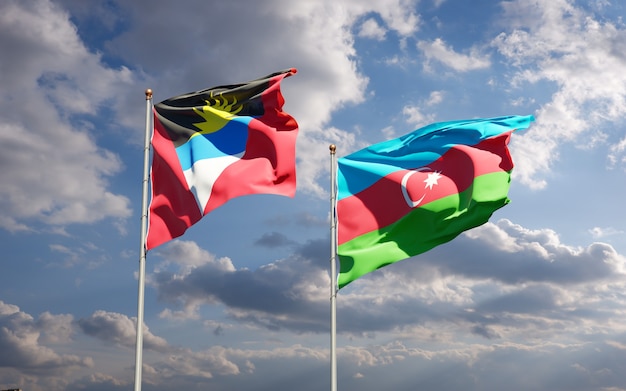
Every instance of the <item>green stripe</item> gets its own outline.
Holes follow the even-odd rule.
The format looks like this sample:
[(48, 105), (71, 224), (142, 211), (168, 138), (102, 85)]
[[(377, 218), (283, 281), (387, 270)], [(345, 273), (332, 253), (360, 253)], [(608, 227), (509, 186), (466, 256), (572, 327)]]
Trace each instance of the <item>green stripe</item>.
[(460, 193), (451, 195), (434, 201), (415, 209), (391, 225), (366, 233), (347, 242), (338, 247), (338, 253), (340, 260), (340, 271), (338, 282), (340, 288), (362, 276), (379, 268), (424, 252), (453, 239), (462, 232), (483, 224), (488, 221), (493, 212), (510, 202), (507, 196), (510, 183), (510, 172), (497, 172), (480, 176), (474, 179), (472, 186)]

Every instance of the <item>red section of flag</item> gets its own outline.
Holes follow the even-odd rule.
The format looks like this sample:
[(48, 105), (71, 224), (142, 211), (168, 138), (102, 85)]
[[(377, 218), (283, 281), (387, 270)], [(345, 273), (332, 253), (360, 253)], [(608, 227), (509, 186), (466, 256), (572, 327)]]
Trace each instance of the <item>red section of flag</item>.
[[(485, 140), (474, 146), (458, 145), (453, 147), (437, 160), (428, 165), (427, 171), (417, 171), (409, 177), (406, 185), (407, 195), (411, 201), (419, 201), (418, 208), (438, 199), (464, 191), (472, 184), (475, 177), (498, 171), (509, 171), (513, 169), (513, 163), (507, 147), (511, 133), (510, 131), (498, 136)], [(340, 200), (337, 205), (337, 213), (341, 223), (338, 232), (338, 246), (365, 233), (390, 225), (409, 213), (414, 208), (407, 203), (401, 184), (403, 179), (411, 170), (401, 169), (383, 178), (368, 188), (353, 196)], [(441, 176), (431, 190), (426, 186), (428, 175), (438, 172)]]
[(150, 249), (181, 235), (192, 225), (201, 219), (202, 215), (197, 205), (195, 198), (188, 188), (173, 144), (164, 128), (155, 115), (154, 120), (154, 133), (152, 139), (153, 152), (152, 173), (152, 194), (149, 217), (149, 228), (145, 248)]
[(295, 155), (297, 122), (292, 117), (281, 110), (284, 100), (278, 86), (279, 80), (272, 80), (271, 84), (262, 97), (265, 109), (263, 117), (252, 119), (249, 125), (248, 139), (245, 152), (241, 160), (227, 167), (216, 181), (213, 190), (212, 195), (204, 210), (205, 214), (222, 205), (232, 198), (255, 193), (275, 194), (293, 197), (296, 190)]

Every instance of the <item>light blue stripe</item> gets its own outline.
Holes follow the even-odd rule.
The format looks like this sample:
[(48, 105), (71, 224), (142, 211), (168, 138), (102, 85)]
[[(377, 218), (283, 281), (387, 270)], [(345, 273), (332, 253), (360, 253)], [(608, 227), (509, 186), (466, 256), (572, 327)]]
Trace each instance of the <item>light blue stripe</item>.
[(398, 138), (375, 144), (342, 158), (338, 159), (338, 173), (337, 177), (338, 185), (338, 200), (351, 196), (367, 188), (382, 178), (400, 169), (411, 169), (426, 166), (439, 158), (455, 145), (475, 145), (488, 138), (493, 137), (513, 129), (527, 129), (534, 120), (534, 116), (507, 116), (494, 118), (463, 120), (434, 123), (424, 127)]
[(176, 148), (176, 151), (183, 171), (191, 168), (197, 161), (205, 159), (220, 157), (231, 155), (239, 155), (245, 151), (248, 135), (248, 125), (252, 118), (247, 116), (235, 117), (222, 128), (214, 133), (204, 134), (199, 134), (191, 138), (184, 144)]

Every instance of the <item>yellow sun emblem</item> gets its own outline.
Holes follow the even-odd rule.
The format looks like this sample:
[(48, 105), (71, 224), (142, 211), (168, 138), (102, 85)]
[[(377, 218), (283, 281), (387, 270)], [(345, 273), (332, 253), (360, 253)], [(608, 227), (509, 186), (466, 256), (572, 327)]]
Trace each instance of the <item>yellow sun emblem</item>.
[(206, 121), (192, 124), (201, 131), (191, 136), (193, 137), (199, 134), (208, 134), (216, 132), (222, 128), (243, 109), (243, 105), (237, 103), (237, 99), (233, 98), (232, 102), (229, 102), (228, 99), (219, 94), (215, 96), (211, 92), (211, 100), (205, 100), (206, 104), (202, 108), (202, 110), (196, 108), (192, 109)]

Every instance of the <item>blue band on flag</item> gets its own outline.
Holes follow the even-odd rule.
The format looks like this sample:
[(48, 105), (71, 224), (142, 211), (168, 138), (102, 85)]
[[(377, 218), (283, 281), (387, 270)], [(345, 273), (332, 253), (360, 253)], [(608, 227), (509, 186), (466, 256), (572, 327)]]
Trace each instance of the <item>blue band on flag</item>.
[(212, 133), (199, 133), (190, 138), (186, 143), (175, 148), (183, 171), (191, 168), (197, 161), (205, 159), (227, 156), (228, 155), (239, 155), (245, 151), (246, 144), (248, 137), (248, 125), (253, 117), (238, 117), (228, 122), (222, 129)]
[[(401, 137), (376, 144), (339, 159), (337, 176), (338, 188), (337, 200), (352, 196), (369, 187), (382, 178), (400, 169), (413, 169), (426, 166), (438, 159), (452, 147), (459, 144), (473, 146), (485, 139), (496, 136), (508, 130), (528, 128), (534, 119), (532, 116), (507, 116), (498, 118), (452, 121), (431, 124)], [(344, 173), (351, 178), (350, 185), (345, 181)]]

